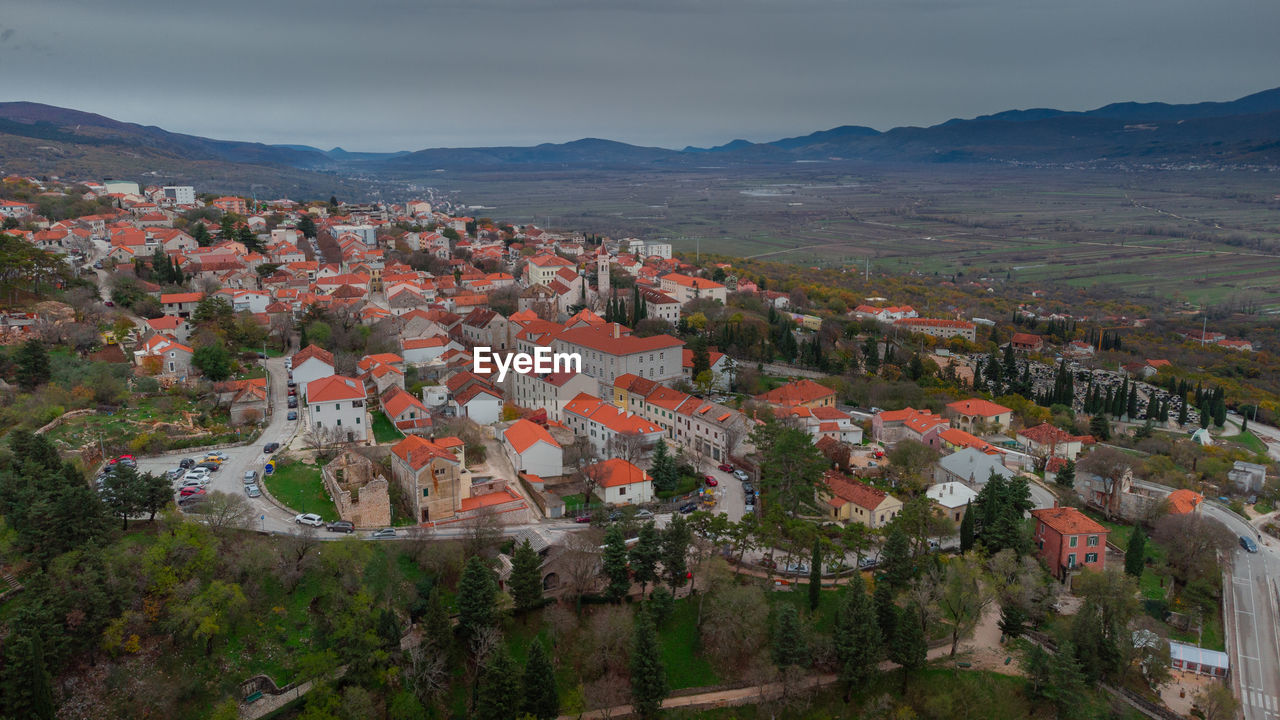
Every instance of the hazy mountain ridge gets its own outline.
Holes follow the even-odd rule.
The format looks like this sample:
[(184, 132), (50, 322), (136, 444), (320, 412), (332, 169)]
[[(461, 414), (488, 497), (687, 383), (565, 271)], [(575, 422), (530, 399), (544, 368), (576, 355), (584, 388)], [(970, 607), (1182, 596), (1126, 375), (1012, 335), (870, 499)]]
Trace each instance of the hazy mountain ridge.
[[(406, 179), (437, 170), (644, 168), (698, 168), (712, 160), (717, 167), (783, 164), (799, 161), (1080, 163), (1084, 162), (1280, 164), (1280, 91), (1279, 87), (1230, 101), (1186, 104), (1121, 102), (1086, 111), (1064, 111), (1048, 108), (1013, 110), (967, 119), (954, 119), (929, 127), (901, 127), (881, 132), (869, 127), (849, 125), (763, 143), (736, 140), (710, 148), (687, 147), (681, 150), (640, 146), (599, 138), (526, 146), (436, 148), (390, 153), (349, 152), (339, 147), (327, 151), (305, 145), (279, 145), (210, 139), (117, 120), (91, 113), (28, 102), (0, 103), (0, 161), (8, 169), (65, 174), (113, 167), (113, 158), (120, 157), (120, 175), (152, 162), (167, 175), (179, 171), (185, 161), (250, 166), (289, 174), (295, 187), (313, 176), (318, 186), (332, 185), (337, 177), (355, 173), (365, 178)], [(72, 164), (69, 158), (91, 161)]]

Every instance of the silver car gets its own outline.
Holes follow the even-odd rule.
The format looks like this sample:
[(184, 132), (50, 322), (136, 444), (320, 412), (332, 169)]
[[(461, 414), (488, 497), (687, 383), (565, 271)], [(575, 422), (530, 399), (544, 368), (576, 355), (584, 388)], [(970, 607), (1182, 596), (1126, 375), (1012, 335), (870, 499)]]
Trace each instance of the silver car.
[(256, 484), (252, 484), (244, 486), (244, 491), (247, 496), (251, 498), (256, 498), (261, 496), (261, 491)]

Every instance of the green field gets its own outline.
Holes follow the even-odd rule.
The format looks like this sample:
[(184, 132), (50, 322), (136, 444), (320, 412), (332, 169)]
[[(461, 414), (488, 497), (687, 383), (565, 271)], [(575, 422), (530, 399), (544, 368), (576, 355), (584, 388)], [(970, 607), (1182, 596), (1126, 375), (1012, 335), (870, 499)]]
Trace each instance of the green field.
[(340, 519), (335, 506), (325, 489), (319, 466), (294, 461), (279, 467), (272, 474), (264, 477), (264, 484), (273, 497), (291, 509), (299, 513), (314, 513), (331, 522)]
[(406, 436), (394, 426), (382, 410), (377, 410), (372, 413), (372, 421), (371, 425), (375, 440), (380, 444), (390, 444), (398, 442)]

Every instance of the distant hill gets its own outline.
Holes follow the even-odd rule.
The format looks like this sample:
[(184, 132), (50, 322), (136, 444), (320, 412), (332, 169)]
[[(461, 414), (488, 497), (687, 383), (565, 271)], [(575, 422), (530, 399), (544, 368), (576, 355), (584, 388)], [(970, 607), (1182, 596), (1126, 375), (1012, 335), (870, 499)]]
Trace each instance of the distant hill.
[(1231, 101), (1184, 104), (1122, 102), (1087, 111), (1065, 111), (1047, 108), (1011, 110), (969, 119), (955, 119), (930, 127), (901, 127), (882, 132), (853, 124), (759, 144), (739, 139), (711, 148), (664, 149), (594, 138), (524, 147), (437, 148), (389, 153), (348, 152), (339, 147), (326, 151), (305, 145), (278, 145), (209, 139), (116, 120), (91, 113), (28, 102), (0, 103), (0, 163), (6, 171), (53, 173), (71, 176), (151, 176), (158, 179), (180, 177), (237, 179), (242, 185), (220, 186), (219, 191), (261, 183), (278, 192), (320, 189), (322, 193), (369, 185), (369, 178), (406, 182), (436, 170), (461, 171), (634, 168), (694, 168), (706, 166), (713, 155), (715, 167), (764, 166), (802, 161), (926, 162), (974, 163), (1011, 162), (1048, 164), (1106, 162), (1152, 165), (1178, 163), (1280, 165), (1280, 91), (1279, 87)]

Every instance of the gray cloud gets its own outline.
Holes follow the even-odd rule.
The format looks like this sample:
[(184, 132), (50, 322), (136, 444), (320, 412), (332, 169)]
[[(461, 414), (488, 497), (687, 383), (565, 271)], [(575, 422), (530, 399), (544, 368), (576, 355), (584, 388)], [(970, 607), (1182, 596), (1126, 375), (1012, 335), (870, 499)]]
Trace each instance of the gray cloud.
[(1241, 0), (1076, 0), (645, 0), (311, 0), (292, 2), (237, 0), (198, 4), (135, 0), (45, 0), (39, 3), (0, 0), (6, 25), (0, 40), (21, 37), (47, 51), (36, 55), (15, 41), (0, 43), (0, 61), (6, 69), (6, 98), (52, 103), (198, 135), (369, 150), (552, 142), (592, 136), (667, 147), (716, 144), (738, 137), (765, 140), (846, 124), (923, 125), (1012, 108), (1049, 106), (1081, 110), (1120, 100), (1185, 102), (1229, 99), (1275, 85), (1280, 50), (1270, 33), (1280, 25), (1280, 4)]

